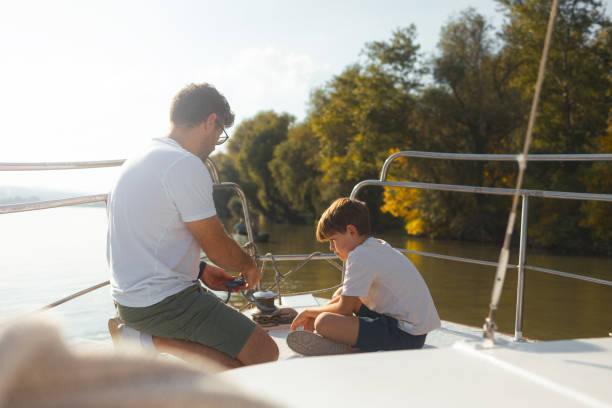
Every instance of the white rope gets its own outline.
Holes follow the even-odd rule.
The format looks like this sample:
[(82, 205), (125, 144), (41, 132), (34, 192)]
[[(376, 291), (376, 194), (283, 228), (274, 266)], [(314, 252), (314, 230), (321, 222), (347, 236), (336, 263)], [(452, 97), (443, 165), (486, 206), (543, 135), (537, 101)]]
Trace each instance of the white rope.
[(532, 137), (542, 85), (545, 75), (546, 67), (558, 5), (558, 0), (553, 0), (547, 30), (544, 47), (540, 62), (538, 76), (530, 113), (528, 125), (522, 154), (518, 155), (517, 158), (519, 169), (515, 191), (513, 198), (512, 207), (509, 217), (503, 245), (500, 254), (491, 298), (489, 316), (485, 319), (484, 330), (484, 337), (493, 341), (496, 328), (494, 316), (499, 304), (507, 267), (510, 250), (510, 244), (515, 221), (520, 192), (526, 167), (526, 158), (532, 141)]

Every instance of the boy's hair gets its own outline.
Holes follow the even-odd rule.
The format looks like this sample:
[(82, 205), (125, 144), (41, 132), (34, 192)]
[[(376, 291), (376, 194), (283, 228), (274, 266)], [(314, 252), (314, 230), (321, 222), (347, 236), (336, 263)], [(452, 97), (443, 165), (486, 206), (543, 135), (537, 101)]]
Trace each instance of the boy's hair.
[(207, 119), (212, 113), (216, 113), (218, 126), (225, 127), (231, 127), (234, 122), (234, 115), (225, 97), (216, 90), (215, 87), (207, 83), (201, 84), (190, 84), (179, 92), (174, 98), (171, 109), (170, 116), (172, 124), (176, 126), (193, 127), (198, 125)]
[(341, 198), (334, 201), (324, 212), (318, 222), (316, 233), (317, 240), (321, 242), (326, 241), (335, 233), (345, 233), (348, 225), (354, 225), (360, 235), (370, 235), (370, 218), (369, 211), (365, 203), (358, 200), (347, 198)]

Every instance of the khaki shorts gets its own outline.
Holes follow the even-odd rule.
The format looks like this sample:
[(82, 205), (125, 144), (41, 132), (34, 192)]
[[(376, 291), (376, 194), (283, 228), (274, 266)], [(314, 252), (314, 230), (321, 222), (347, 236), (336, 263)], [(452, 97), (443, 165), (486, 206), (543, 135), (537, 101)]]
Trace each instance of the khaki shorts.
[(181, 339), (199, 343), (218, 350), (233, 358), (237, 356), (255, 328), (255, 323), (247, 317), (225, 304), (215, 295), (207, 291), (198, 284), (194, 285), (151, 306), (139, 308), (122, 306), (115, 302), (115, 306), (122, 321), (137, 330), (159, 337)]

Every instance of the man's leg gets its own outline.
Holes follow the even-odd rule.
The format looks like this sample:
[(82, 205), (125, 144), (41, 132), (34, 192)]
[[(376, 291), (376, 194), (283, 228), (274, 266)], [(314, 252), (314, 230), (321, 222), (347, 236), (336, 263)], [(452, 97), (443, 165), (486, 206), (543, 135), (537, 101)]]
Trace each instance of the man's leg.
[(275, 361), (278, 359), (279, 352), (276, 344), (272, 338), (260, 327), (256, 326), (252, 333), (235, 359), (220, 351), (202, 344), (178, 339), (172, 339), (153, 336), (153, 341), (156, 348), (159, 352), (170, 354), (189, 362), (202, 358), (211, 360), (224, 368), (228, 369), (240, 367), (244, 365), (249, 365)]
[(210, 360), (224, 369), (230, 369), (244, 366), (241, 362), (232, 358), (226, 354), (213, 348), (205, 346), (201, 344), (184, 340), (159, 337), (153, 335), (153, 342), (157, 350), (162, 353), (170, 354), (187, 362), (197, 364), (201, 362), (205, 366)]
[(276, 343), (267, 332), (264, 331), (260, 326), (256, 326), (248, 339), (237, 356), (238, 361), (245, 365), (249, 365), (275, 361), (278, 359), (279, 353), (278, 347)]
[[(250, 319), (222, 302), (219, 298), (195, 285), (152, 306), (143, 308), (133, 308), (117, 305), (121, 319), (136, 329), (154, 335), (154, 345), (160, 350), (184, 359), (190, 360), (197, 356), (211, 359), (224, 367), (229, 368), (271, 361), (278, 359), (278, 348), (270, 336)], [(181, 330), (177, 331), (178, 326)]]

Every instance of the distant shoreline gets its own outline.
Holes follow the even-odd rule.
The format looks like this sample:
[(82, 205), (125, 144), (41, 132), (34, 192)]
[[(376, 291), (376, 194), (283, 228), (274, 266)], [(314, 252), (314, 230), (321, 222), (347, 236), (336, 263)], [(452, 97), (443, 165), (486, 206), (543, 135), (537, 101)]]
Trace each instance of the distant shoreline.
[[(90, 195), (92, 194), (79, 191), (46, 189), (42, 188), (35, 188), (19, 186), (2, 186), (0, 189), (0, 205), (9, 205), (30, 203), (44, 201), (48, 201), (71, 198), (79, 196)], [(105, 204), (101, 202), (94, 203), (80, 204), (80, 206), (85, 206), (104, 207)]]

